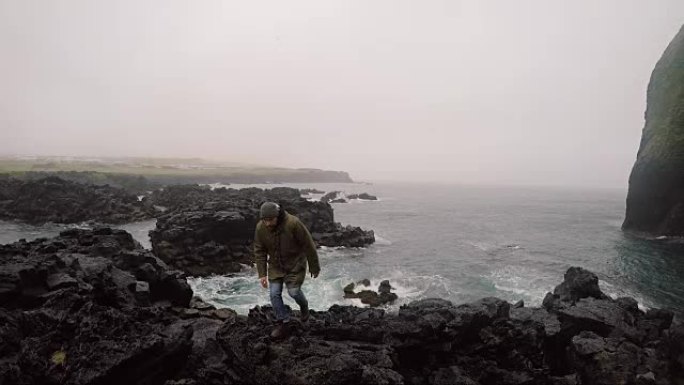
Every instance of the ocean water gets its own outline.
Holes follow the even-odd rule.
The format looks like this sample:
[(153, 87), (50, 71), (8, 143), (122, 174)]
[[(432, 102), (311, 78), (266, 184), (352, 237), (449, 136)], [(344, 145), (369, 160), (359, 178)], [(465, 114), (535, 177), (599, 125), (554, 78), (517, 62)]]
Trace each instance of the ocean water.
[[(353, 201), (333, 205), (336, 221), (376, 231), (377, 243), (366, 248), (323, 248), (319, 250), (322, 272), (317, 279), (306, 278), (303, 288), (313, 309), (324, 310), (334, 304), (361, 304), (356, 300), (343, 299), (343, 288), (348, 284), (368, 277), (374, 290), (382, 280), (389, 280), (400, 299), (387, 310), (394, 311), (402, 304), (421, 298), (438, 297), (461, 303), (492, 295), (513, 302), (523, 299), (527, 306), (539, 306), (545, 294), (562, 281), (564, 272), (571, 266), (581, 266), (599, 275), (601, 290), (614, 297), (630, 296), (636, 299), (642, 308), (667, 307), (682, 315), (684, 306), (684, 252), (681, 246), (633, 238), (621, 232), (620, 226), (624, 216), (626, 189), (599, 189), (399, 184), (285, 184), (297, 188), (317, 188), (324, 191), (341, 190), (348, 194), (366, 192), (378, 196), (379, 201)], [(216, 306), (232, 308), (245, 315), (252, 306), (269, 304), (267, 289), (260, 288), (254, 268), (245, 266), (244, 272), (232, 275), (189, 279), (195, 293)], [(47, 225), (38, 227), (0, 221), (0, 243), (53, 235), (70, 226)], [(149, 248), (148, 231), (154, 227), (154, 220), (120, 226), (133, 234), (145, 247)], [(285, 295), (285, 302), (296, 308), (295, 302)], [(249, 185), (266, 188), (284, 185)]]

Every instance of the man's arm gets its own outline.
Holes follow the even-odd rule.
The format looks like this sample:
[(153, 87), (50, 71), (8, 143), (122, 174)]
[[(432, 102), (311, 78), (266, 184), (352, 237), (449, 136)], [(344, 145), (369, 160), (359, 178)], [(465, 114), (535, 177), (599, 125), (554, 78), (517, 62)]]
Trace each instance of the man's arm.
[(319, 260), (315, 244), (313, 239), (310, 233), (306, 227), (301, 221), (297, 221), (297, 225), (295, 229), (295, 234), (297, 238), (302, 246), (306, 255), (310, 273), (311, 273), (312, 277), (316, 278), (320, 272), (320, 267)]
[[(261, 279), (267, 277), (267, 251), (264, 245), (260, 236), (259, 226), (257, 225), (255, 232), (253, 245), (254, 259), (256, 266), (259, 278)], [(263, 280), (262, 283), (263, 286)]]

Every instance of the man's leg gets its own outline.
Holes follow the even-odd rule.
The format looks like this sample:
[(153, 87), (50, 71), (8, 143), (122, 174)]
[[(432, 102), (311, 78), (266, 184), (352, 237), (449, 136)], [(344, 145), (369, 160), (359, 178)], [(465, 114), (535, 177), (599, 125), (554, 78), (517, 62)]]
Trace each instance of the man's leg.
[(301, 286), (297, 286), (293, 284), (287, 283), (287, 290), (290, 297), (294, 299), (296, 303), (300, 306), (302, 316), (302, 320), (307, 320), (309, 316), (308, 302), (302, 290), (301, 291)]
[(279, 322), (285, 322), (289, 321), (289, 314), (285, 306), (282, 298), (283, 284), (283, 279), (277, 279), (269, 281), (269, 292), (271, 303), (275, 313), (276, 319)]

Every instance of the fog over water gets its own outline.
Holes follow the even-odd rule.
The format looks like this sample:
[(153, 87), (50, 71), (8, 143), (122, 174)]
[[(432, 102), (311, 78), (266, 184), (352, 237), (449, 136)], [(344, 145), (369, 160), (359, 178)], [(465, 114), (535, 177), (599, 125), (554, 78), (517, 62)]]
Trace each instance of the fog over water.
[(683, 0), (480, 1), (199, 1), (0, 1), (0, 155), (42, 155), (202, 157), (289, 167), (311, 167), (348, 171), (356, 180), (395, 180), (485, 183), (626, 186), (641, 134), (648, 79), (658, 58), (684, 21)]

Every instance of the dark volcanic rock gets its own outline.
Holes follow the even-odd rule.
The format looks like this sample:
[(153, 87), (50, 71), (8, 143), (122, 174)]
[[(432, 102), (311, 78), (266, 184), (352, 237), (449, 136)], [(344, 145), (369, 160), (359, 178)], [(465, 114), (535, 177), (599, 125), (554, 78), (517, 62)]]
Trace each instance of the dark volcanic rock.
[(629, 179), (629, 190), (626, 203), (626, 214), (623, 229), (630, 232), (652, 236), (666, 235), (671, 236), (684, 236), (684, 87), (684, 28), (682, 28), (669, 45), (653, 71), (648, 88), (647, 101), (646, 120), (636, 160)]
[(0, 246), (0, 384), (105, 384), (112, 383), (159, 384), (173, 377), (191, 355), (193, 344), (193, 331), (191, 327), (179, 325), (180, 319), (164, 306), (149, 306), (167, 303), (182, 307), (187, 306), (193, 294), (181, 272), (170, 270), (164, 263), (142, 247), (125, 231), (100, 228), (93, 230), (69, 230), (52, 239), (43, 239)]
[[(0, 303), (0, 384), (210, 384), (642, 384), (680, 384), (684, 379), (684, 327), (671, 325), (672, 313), (658, 309), (642, 313), (631, 298), (611, 299), (602, 295), (561, 296), (548, 309), (523, 307), (515, 308), (501, 299), (487, 298), (458, 306), (442, 299), (425, 299), (402, 306), (395, 315), (379, 309), (332, 305), (327, 311), (312, 311), (308, 323), (290, 322), (289, 337), (275, 342), (269, 336), (275, 318), (270, 307), (254, 307), (247, 316), (240, 316), (228, 309), (216, 309), (200, 300), (157, 289), (153, 283), (175, 275), (179, 289), (185, 281), (136, 244), (126, 232), (100, 228), (93, 231), (70, 230), (56, 238), (0, 246), (0, 286), (6, 294)], [(562, 293), (568, 288), (578, 289), (576, 278), (586, 272), (574, 268), (555, 292)], [(133, 294), (149, 285), (152, 306)], [(379, 291), (386, 293), (392, 287), (384, 280)], [(582, 286), (592, 287), (592, 279)]]
[[(268, 336), (273, 320), (270, 308), (254, 308), (248, 317), (239, 317), (219, 330), (217, 338), (236, 377), (264, 384), (287, 383), (318, 383), (341, 384), (366, 383), (411, 384), (673, 384), (683, 380), (680, 361), (684, 350), (682, 328), (670, 327), (671, 313), (658, 311), (650, 316), (640, 311), (630, 299), (613, 300), (600, 293), (592, 292), (593, 278), (583, 283), (577, 278), (594, 275), (579, 269), (572, 269), (566, 275), (566, 280), (559, 286), (556, 307), (550, 309), (515, 307), (500, 299), (490, 298), (458, 306), (441, 299), (427, 299), (404, 305), (396, 316), (377, 309), (333, 306), (326, 312), (313, 312), (307, 326), (294, 322), (288, 339), (274, 343)], [(351, 283), (344, 292), (354, 292)]]
[[(554, 289), (553, 298), (568, 302), (574, 303), (580, 299), (590, 297), (601, 299), (607, 298), (601, 291), (598, 284), (598, 277), (594, 274), (582, 268), (576, 267), (572, 267), (567, 270), (564, 277), (564, 281)], [(545, 298), (545, 303), (549, 300)]]
[(154, 253), (167, 263), (194, 276), (204, 276), (212, 274), (223, 274), (241, 271), (241, 264), (252, 264), (252, 249), (253, 235), (258, 219), (260, 204), (266, 201), (275, 201), (281, 204), (285, 210), (301, 219), (311, 232), (314, 239), (319, 246), (364, 247), (375, 241), (373, 232), (350, 226), (344, 226), (334, 222), (332, 207), (326, 203), (309, 201), (300, 197), (299, 190), (288, 188), (279, 188), (264, 190), (254, 188), (238, 190), (221, 188), (213, 190), (207, 187), (193, 186), (170, 186), (152, 195), (151, 202), (169, 208), (167, 213), (159, 218), (155, 229), (150, 234)]
[(39, 239), (32, 242), (19, 242), (7, 245), (0, 245), (0, 291), (0, 306), (14, 308), (36, 307), (48, 300), (47, 295), (55, 291), (73, 289), (80, 293), (94, 296), (110, 305), (123, 306), (142, 305), (135, 296), (148, 293), (147, 301), (168, 301), (179, 306), (187, 306), (193, 293), (185, 280), (183, 273), (169, 269), (165, 263), (143, 248), (126, 231), (100, 228), (94, 230), (73, 229), (62, 232), (59, 237), (52, 239)]
[(349, 247), (364, 247), (375, 242), (374, 232), (371, 230), (367, 231), (357, 227), (349, 226), (343, 226), (336, 222), (331, 228), (325, 229), (321, 232), (311, 232), (314, 239), (319, 246), (338, 247), (338, 246)]
[(88, 185), (64, 180), (57, 177), (48, 177), (43, 179), (23, 181), (11, 178), (0, 178), (0, 218), (8, 220), (19, 220), (35, 224), (50, 222), (59, 223), (75, 223), (89, 221), (117, 224), (144, 220), (152, 218), (159, 214), (157, 210), (146, 201), (139, 201), (137, 197), (121, 189), (105, 186)]

